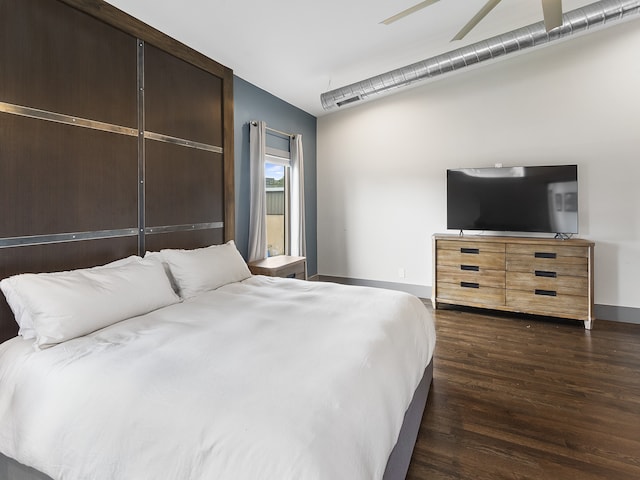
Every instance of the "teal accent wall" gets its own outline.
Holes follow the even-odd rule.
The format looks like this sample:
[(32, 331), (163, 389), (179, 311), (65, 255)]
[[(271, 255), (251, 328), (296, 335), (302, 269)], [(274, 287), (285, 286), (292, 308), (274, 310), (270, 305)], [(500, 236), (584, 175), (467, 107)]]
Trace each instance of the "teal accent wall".
[[(304, 155), (305, 181), (305, 207), (307, 254), (307, 267), (309, 276), (317, 274), (317, 227), (316, 144), (317, 118), (312, 115), (247, 82), (239, 77), (234, 76), (235, 181), (236, 221), (235, 241), (240, 252), (246, 259), (248, 247), (250, 195), (249, 180), (249, 122), (255, 120), (264, 120), (269, 127), (286, 132), (302, 134)], [(277, 147), (282, 149), (282, 145), (272, 145)]]

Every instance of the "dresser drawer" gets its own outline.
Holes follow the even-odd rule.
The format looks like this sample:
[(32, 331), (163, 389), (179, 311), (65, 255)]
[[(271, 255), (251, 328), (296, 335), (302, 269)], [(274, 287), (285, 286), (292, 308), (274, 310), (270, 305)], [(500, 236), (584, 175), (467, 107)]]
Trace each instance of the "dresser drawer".
[(458, 302), (461, 304), (473, 306), (504, 306), (505, 302), (505, 292), (504, 288), (496, 288), (483, 286), (473, 282), (460, 282), (456, 283), (448, 283), (438, 284), (436, 301), (454, 303)]
[(565, 295), (558, 295), (554, 296), (541, 294), (537, 294), (533, 291), (506, 290), (506, 305), (510, 310), (541, 315), (584, 320), (589, 319), (589, 304), (588, 297), (583, 296)]
[(437, 283), (449, 283), (458, 284), (462, 281), (467, 282), (474, 282), (484, 287), (505, 288), (505, 272), (500, 270), (492, 270), (478, 267), (476, 268), (471, 268), (467, 265), (442, 265), (437, 267), (436, 278)]
[(476, 249), (480, 254), (492, 252), (497, 253), (505, 253), (505, 244), (503, 243), (476, 241), (456, 240), (438, 240), (437, 245), (438, 249), (455, 250), (460, 251), (463, 249)]
[(470, 244), (453, 248), (447, 243), (446, 247), (438, 244), (437, 248), (436, 257), (437, 266), (447, 265), (459, 268), (462, 265), (492, 270), (504, 270), (505, 258), (504, 248), (500, 251), (490, 250), (476, 244)]
[(532, 274), (545, 272), (559, 276), (588, 276), (589, 269), (588, 266), (588, 258), (578, 257), (544, 258), (536, 258), (531, 256), (507, 254), (506, 261), (506, 270), (508, 271), (528, 273)]
[(586, 296), (589, 290), (589, 282), (587, 276), (577, 276), (577, 277), (557, 275), (550, 275), (556, 272), (546, 271), (536, 271), (537, 275), (534, 273), (528, 273), (508, 271), (506, 275), (506, 288), (510, 290), (518, 290), (531, 292), (537, 290), (553, 291), (560, 295), (565, 295)]
[(560, 240), (558, 244), (530, 244), (508, 243), (506, 246), (506, 253), (509, 255), (519, 255), (530, 256), (534, 258), (544, 258), (551, 259), (565, 257), (575, 257), (588, 258), (589, 254), (589, 248), (585, 246), (573, 246), (563, 245)]

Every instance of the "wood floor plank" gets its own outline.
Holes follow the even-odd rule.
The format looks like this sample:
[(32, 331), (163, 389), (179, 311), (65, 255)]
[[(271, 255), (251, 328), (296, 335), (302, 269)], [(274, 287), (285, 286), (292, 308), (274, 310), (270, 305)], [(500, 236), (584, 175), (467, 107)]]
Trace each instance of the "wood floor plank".
[(434, 379), (408, 475), (407, 480), (483, 479), (552, 480), (574, 479), (589, 480), (603, 479), (622, 480), (640, 479), (640, 325), (598, 321), (592, 331), (584, 330), (580, 322), (553, 321), (520, 315), (492, 314), (466, 309), (443, 309), (434, 312), (438, 338), (434, 360)]

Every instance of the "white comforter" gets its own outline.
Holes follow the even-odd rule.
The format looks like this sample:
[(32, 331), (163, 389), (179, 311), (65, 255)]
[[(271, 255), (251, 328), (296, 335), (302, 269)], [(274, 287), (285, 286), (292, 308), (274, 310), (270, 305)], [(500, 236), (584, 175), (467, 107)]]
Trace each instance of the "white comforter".
[(92, 480), (285, 479), (369, 480), (382, 478), (388, 457), (396, 441), (405, 411), (434, 350), (435, 336), (432, 320), (422, 302), (410, 295), (386, 290), (256, 276), (183, 302), (117, 324), (37, 353), (28, 342), (17, 337), (0, 345), (0, 452), (60, 480)]

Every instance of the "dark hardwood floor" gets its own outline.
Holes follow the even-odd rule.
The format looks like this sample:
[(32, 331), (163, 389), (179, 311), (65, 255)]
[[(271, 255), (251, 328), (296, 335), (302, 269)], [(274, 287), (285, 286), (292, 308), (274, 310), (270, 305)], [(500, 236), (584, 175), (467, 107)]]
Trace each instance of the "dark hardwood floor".
[(593, 331), (585, 331), (580, 322), (547, 321), (520, 316), (496, 314), (487, 315), (476, 311), (438, 310), (434, 313), (438, 338), (434, 360), (434, 378), (407, 480), (463, 479), (614, 480), (640, 479), (640, 326), (596, 320)]

